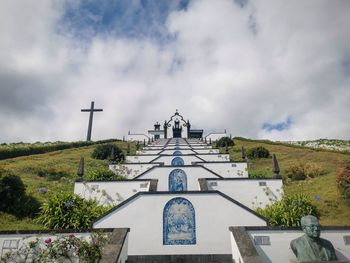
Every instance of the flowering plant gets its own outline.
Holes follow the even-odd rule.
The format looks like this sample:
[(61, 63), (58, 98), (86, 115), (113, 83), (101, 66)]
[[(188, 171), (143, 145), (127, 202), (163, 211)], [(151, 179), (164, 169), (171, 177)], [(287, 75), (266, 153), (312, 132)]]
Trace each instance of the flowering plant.
[(107, 242), (109, 237), (105, 234), (96, 232), (91, 234), (91, 240), (87, 240), (83, 238), (79, 238), (72, 234), (65, 236), (56, 236), (52, 238), (46, 238), (45, 240), (37, 238), (35, 241), (26, 242), (23, 239), (23, 245), (17, 250), (13, 250), (5, 254), (0, 260), (1, 263), (13, 263), (11, 262), (32, 263), (67, 262), (75, 262), (83, 263), (87, 262), (91, 263), (100, 261), (102, 248)]

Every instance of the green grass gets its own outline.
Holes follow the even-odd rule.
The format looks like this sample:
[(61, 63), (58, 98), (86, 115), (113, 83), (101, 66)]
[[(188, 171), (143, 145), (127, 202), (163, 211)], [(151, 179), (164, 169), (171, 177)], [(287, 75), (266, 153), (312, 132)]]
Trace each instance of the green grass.
[[(336, 185), (336, 170), (350, 160), (349, 154), (324, 150), (316, 150), (307, 148), (297, 147), (279, 144), (271, 144), (256, 140), (246, 141), (248, 140), (233, 139), (236, 145), (230, 149), (230, 155), (235, 160), (241, 160), (241, 148), (243, 145), (248, 149), (253, 147), (262, 146), (268, 149), (271, 154), (276, 154), (279, 163), (282, 177), (285, 173), (286, 169), (295, 164), (302, 163), (300, 164), (311, 163), (316, 164), (322, 168), (325, 173), (321, 176), (303, 181), (285, 182), (284, 187), (284, 191), (286, 195), (301, 193), (307, 194), (311, 198), (321, 214), (320, 220), (321, 224), (325, 225), (350, 226), (350, 206), (342, 197)], [(248, 160), (248, 168), (250, 173), (258, 172), (272, 176), (273, 174), (272, 158), (266, 159)], [(313, 199), (317, 196), (321, 197), (319, 201)]]
[[(96, 145), (63, 150), (43, 154), (39, 154), (3, 160), (0, 161), (0, 167), (11, 171), (16, 175), (20, 176), (25, 185), (27, 186), (26, 193), (36, 198), (38, 201), (43, 202), (48, 199), (51, 195), (61, 191), (65, 191), (72, 192), (74, 188), (74, 184), (79, 163), (81, 157), (84, 157), (85, 161), (85, 172), (89, 167), (93, 167), (100, 163), (104, 163), (107, 165), (106, 161), (92, 159), (90, 156)], [(44, 229), (41, 225), (36, 224), (32, 219), (26, 218), (21, 220), (11, 215), (4, 213), (0, 213), (0, 230), (29, 229)], [(44, 177), (38, 177), (37, 172), (41, 169), (46, 169), (51, 168), (63, 172), (68, 175), (56, 181), (51, 181)], [(115, 142), (126, 154), (127, 148), (127, 142)], [(44, 194), (39, 194), (39, 187), (45, 187), (48, 191)], [(131, 143), (131, 154), (135, 154), (135, 145)]]
[[(298, 163), (314, 163), (320, 166), (325, 172), (325, 174), (316, 178), (303, 181), (285, 183), (284, 190), (286, 195), (301, 193), (308, 194), (312, 200), (315, 196), (321, 196), (319, 201), (313, 200), (313, 202), (321, 213), (320, 224), (327, 225), (350, 225), (350, 207), (341, 196), (337, 188), (335, 181), (335, 177), (337, 169), (350, 160), (350, 155), (336, 152), (317, 150), (274, 143), (273, 144), (259, 141), (234, 139), (236, 145), (229, 149), (231, 157), (235, 160), (241, 160), (241, 146), (243, 145), (248, 149), (253, 147), (262, 146), (268, 149), (272, 155), (276, 153), (280, 166), (282, 176), (286, 169), (292, 165)], [(104, 161), (93, 160), (90, 156), (95, 146), (84, 147), (64, 150), (47, 153), (9, 159), (0, 161), (0, 167), (11, 170), (17, 175), (19, 175), (27, 186), (27, 193), (35, 197), (41, 202), (47, 200), (49, 196), (60, 191), (73, 191), (79, 161), (82, 156), (85, 158), (85, 169)], [(43, 229), (42, 225), (36, 224), (31, 218), (20, 219), (5, 213), (0, 213), (0, 230), (10, 230)], [(249, 160), (248, 165), (250, 173), (260, 174), (272, 176), (272, 158), (267, 159)], [(36, 174), (40, 168), (53, 168), (56, 170), (65, 172), (67, 176), (57, 181), (50, 181), (46, 178), (40, 177)], [(115, 142), (126, 154), (127, 148), (127, 142)], [(48, 190), (46, 194), (40, 194), (38, 190), (40, 187), (44, 187)], [(136, 149), (135, 144), (131, 144), (131, 154), (135, 154)]]

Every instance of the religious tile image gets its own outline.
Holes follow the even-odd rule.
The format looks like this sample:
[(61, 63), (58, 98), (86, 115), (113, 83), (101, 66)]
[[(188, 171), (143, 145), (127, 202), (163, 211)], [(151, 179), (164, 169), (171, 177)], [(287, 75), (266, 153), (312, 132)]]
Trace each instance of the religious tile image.
[(174, 166), (183, 166), (184, 164), (184, 160), (180, 157), (176, 157), (172, 160), (171, 165)]
[(183, 191), (187, 191), (187, 176), (185, 172), (183, 170), (179, 169), (176, 169), (170, 172), (168, 181), (169, 189), (170, 192)]
[(191, 245), (196, 244), (195, 214), (195, 210), (191, 202), (184, 198), (179, 197), (171, 199), (165, 206), (163, 214), (163, 245)]

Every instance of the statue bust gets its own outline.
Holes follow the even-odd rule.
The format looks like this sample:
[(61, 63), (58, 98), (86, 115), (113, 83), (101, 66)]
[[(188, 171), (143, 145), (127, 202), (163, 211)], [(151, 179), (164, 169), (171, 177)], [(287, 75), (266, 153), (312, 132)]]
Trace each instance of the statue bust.
[(336, 261), (337, 259), (334, 248), (330, 241), (320, 238), (320, 225), (318, 219), (313, 216), (310, 215), (302, 217), (301, 221), (301, 225), (304, 232), (304, 235), (296, 239), (292, 240), (290, 245), (293, 252), (297, 258), (301, 262), (309, 262), (332, 261)]

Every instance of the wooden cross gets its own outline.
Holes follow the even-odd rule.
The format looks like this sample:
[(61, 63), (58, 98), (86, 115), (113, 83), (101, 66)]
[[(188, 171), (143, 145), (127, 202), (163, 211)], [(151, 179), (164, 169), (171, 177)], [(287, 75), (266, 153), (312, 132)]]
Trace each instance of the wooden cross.
[(87, 137), (87, 141), (91, 141), (92, 121), (93, 123), (93, 112), (99, 112), (104, 110), (102, 109), (94, 109), (94, 101), (92, 101), (91, 104), (91, 108), (89, 109), (81, 109), (82, 112), (90, 112), (88, 128)]

